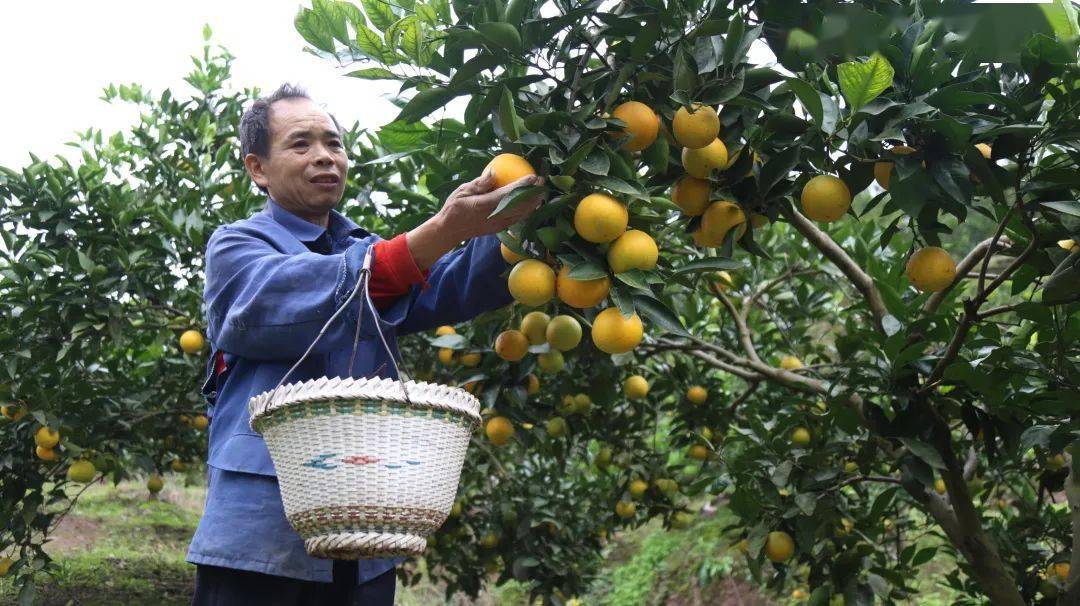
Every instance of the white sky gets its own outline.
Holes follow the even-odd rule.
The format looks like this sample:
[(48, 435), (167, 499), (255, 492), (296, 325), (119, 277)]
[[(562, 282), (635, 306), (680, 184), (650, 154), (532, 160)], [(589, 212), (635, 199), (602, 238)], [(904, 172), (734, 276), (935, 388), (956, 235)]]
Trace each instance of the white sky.
[(341, 75), (361, 66), (343, 67), (301, 51), (305, 44), (292, 25), (301, 2), (294, 0), (185, 0), (177, 3), (152, 0), (54, 0), (47, 2), (14, 2), (0, 0), (0, 56), (3, 60), (7, 93), (0, 96), (0, 165), (17, 169), (31, 162), (28, 151), (48, 159), (59, 153), (75, 161), (81, 154), (63, 143), (77, 140), (76, 132), (95, 126), (107, 136), (137, 122), (138, 113), (131, 104), (118, 100), (113, 104), (100, 100), (102, 89), (111, 83), (139, 83), (155, 97), (170, 87), (175, 97), (186, 98), (194, 91), (183, 79), (193, 68), (190, 56), (202, 56), (202, 25), (208, 22), (213, 30), (212, 45), (223, 45), (234, 57), (231, 84), (237, 92), (245, 87), (259, 87), (266, 94), (285, 81), (304, 85), (317, 102), (323, 103), (347, 127), (357, 120), (361, 126), (375, 128), (391, 121), (399, 110), (383, 96), (397, 92), (398, 82), (371, 82)]

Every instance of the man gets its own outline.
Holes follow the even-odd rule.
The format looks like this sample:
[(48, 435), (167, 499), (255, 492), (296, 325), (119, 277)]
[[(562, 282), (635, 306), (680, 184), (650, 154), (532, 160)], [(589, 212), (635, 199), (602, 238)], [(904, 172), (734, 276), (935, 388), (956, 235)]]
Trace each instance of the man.
[[(266, 208), (251, 217), (217, 229), (207, 243), (204, 305), (211, 351), (203, 392), (210, 407), (208, 490), (205, 511), (188, 550), (187, 561), (197, 565), (193, 605), (393, 604), (396, 560), (337, 561), (308, 557), (301, 539), (285, 518), (275, 471), (262, 437), (250, 430), (247, 406), (250, 397), (273, 388), (305, 351), (331, 315), (344, 303), (356, 283), (366, 252), (374, 251), (370, 287), (381, 325), (391, 347), (396, 349), (395, 336), (462, 321), (511, 302), (503, 277), (506, 267), (493, 234), (524, 218), (541, 202), (537, 199), (501, 217), (488, 219), (500, 199), (514, 187), (543, 182), (531, 175), (495, 191), (491, 173), (462, 185), (448, 197), (441, 210), (419, 227), (386, 241), (370, 234), (335, 210), (344, 192), (348, 162), (337, 121), (299, 89), (285, 84), (269, 97), (257, 100), (241, 119), (240, 135), (247, 173), (268, 198)], [(356, 297), (289, 379), (289, 383), (324, 376), (392, 376), (392, 365), (377, 336), (373, 309), (364, 310), (360, 345), (353, 369), (348, 368), (362, 297)]]

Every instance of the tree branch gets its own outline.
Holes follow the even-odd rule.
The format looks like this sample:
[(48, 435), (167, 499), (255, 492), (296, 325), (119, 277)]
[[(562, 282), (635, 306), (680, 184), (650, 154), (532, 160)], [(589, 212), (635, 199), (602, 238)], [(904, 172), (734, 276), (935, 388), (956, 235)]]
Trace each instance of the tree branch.
[(792, 207), (784, 206), (781, 211), (788, 220), (806, 239), (823, 253), (852, 283), (865, 299), (875, 319), (875, 325), (879, 331), (883, 330), (881, 322), (888, 313), (880, 293), (870, 276), (858, 266), (850, 256), (834, 241), (808, 219)]

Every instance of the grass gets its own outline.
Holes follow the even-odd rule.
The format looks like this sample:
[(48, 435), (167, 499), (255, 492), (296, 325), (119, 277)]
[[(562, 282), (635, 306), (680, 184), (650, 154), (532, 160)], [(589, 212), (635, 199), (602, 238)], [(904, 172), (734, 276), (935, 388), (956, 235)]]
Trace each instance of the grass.
[[(45, 549), (60, 568), (54, 578), (40, 573), (37, 603), (46, 606), (76, 604), (83, 606), (153, 603), (157, 606), (190, 605), (195, 568), (183, 560), (206, 499), (201, 473), (194, 472), (189, 476), (170, 474), (159, 500), (149, 501), (143, 482), (125, 482), (116, 487), (98, 484), (88, 489)], [(712, 515), (700, 515), (688, 530), (664, 531), (657, 520), (632, 531), (620, 533), (607, 549), (605, 565), (581, 600), (584, 605), (632, 606), (735, 605), (795, 605), (794, 601), (755, 590), (740, 554), (728, 549), (734, 540), (722, 531), (734, 521), (732, 512), (721, 508)], [(442, 587), (429, 583), (425, 581), (410, 587), (398, 586), (396, 605), (403, 606), (465, 605), (490, 606), (527, 605), (528, 586), (513, 581), (500, 587), (490, 587), (474, 601), (458, 598), (446, 601)], [(956, 596), (939, 582), (956, 564), (941, 553), (924, 567), (915, 583), (921, 592), (911, 604), (943, 605), (953, 603)], [(0, 604), (15, 603), (17, 594), (10, 580), (0, 578)], [(924, 536), (919, 543), (924, 546), (940, 541), (936, 536)]]

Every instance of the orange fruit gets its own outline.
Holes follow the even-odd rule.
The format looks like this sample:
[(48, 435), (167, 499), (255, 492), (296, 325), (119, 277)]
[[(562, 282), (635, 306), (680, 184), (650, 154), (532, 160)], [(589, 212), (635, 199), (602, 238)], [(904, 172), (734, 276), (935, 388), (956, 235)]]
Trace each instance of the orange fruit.
[(582, 335), (582, 329), (579, 322), (573, 317), (568, 315), (558, 315), (549, 322), (546, 329), (546, 340), (552, 349), (562, 352), (574, 349), (580, 342)]
[(648, 382), (642, 375), (632, 375), (625, 380), (624, 385), (624, 391), (628, 399), (641, 399), (647, 396), (650, 387)]
[(440, 336), (451, 335), (456, 334), (456, 330), (451, 326), (447, 325), (437, 327), (435, 334), (438, 338)]
[(701, 386), (696, 385), (691, 387), (687, 390), (686, 397), (691, 403), (699, 405), (704, 403), (707, 400), (708, 394), (707, 390)]
[(606, 298), (610, 290), (610, 278), (606, 276), (589, 280), (575, 280), (569, 277), (570, 270), (569, 266), (563, 266), (559, 271), (556, 282), (556, 290), (558, 298), (565, 303), (573, 307), (583, 309), (596, 306)]
[(729, 201), (717, 201), (710, 204), (703, 214), (699, 231), (701, 235), (696, 238), (703, 246), (712, 247), (721, 246), (730, 230), (737, 227), (736, 239), (740, 238), (746, 232), (746, 215), (736, 203)]
[(583, 198), (577, 205), (574, 215), (574, 228), (577, 234), (587, 241), (595, 243), (605, 243), (616, 239), (626, 231), (628, 220), (628, 212), (625, 206), (615, 198), (602, 193), (593, 193)]
[(909, 259), (906, 268), (906, 272), (910, 282), (918, 289), (924, 292), (937, 292), (945, 289), (952, 283), (956, 276), (956, 264), (948, 253), (939, 247), (929, 246), (918, 250)]
[(513, 251), (503, 243), (500, 242), (500, 252), (505, 261), (509, 264), (513, 265), (526, 258), (528, 258)]
[(795, 548), (794, 542), (790, 535), (782, 531), (773, 531), (768, 534), (764, 550), (767, 557), (775, 563), (782, 563), (787, 561), (793, 556)]
[(180, 346), (183, 351), (188, 354), (195, 354), (202, 350), (204, 346), (204, 339), (201, 333), (196, 330), (188, 330), (181, 334), (179, 341)]
[(704, 147), (717, 138), (720, 130), (720, 122), (716, 111), (711, 107), (697, 103), (691, 105), (692, 111), (688, 111), (685, 107), (681, 107), (676, 111), (672, 124), (674, 137), (679, 144), (687, 148), (696, 149)]
[(681, 158), (685, 172), (699, 179), (707, 179), (711, 171), (723, 169), (727, 165), (728, 157), (727, 148), (721, 139), (717, 138), (707, 145), (699, 149), (683, 148)]
[(511, 271), (507, 281), (508, 289), (515, 300), (523, 305), (533, 307), (539, 306), (550, 301), (554, 294), (555, 288), (555, 276), (551, 267), (541, 261), (534, 259), (526, 259), (516, 264)]
[[(873, 168), (873, 172), (875, 180), (882, 188), (888, 189), (890, 177), (894, 162), (886, 160), (876, 161)], [(917, 150), (910, 147), (901, 145), (891, 148), (889, 152), (895, 155), (907, 155)]]
[(37, 446), (50, 449), (56, 446), (60, 439), (59, 432), (45, 426), (38, 428), (34, 435), (34, 441)]
[(628, 230), (616, 239), (611, 245), (607, 254), (607, 261), (613, 272), (620, 273), (631, 269), (650, 270), (655, 268), (658, 260), (658, 248), (656, 243), (650, 235), (643, 231), (637, 230)]
[(843, 217), (851, 205), (852, 197), (847, 185), (840, 178), (830, 175), (817, 175), (809, 180), (804, 186), (800, 199), (804, 214), (812, 220), (822, 222), (833, 222)]
[(672, 194), (672, 200), (682, 211), (685, 216), (700, 216), (708, 206), (711, 189), (711, 185), (709, 181), (689, 175), (684, 175), (675, 184)]
[(592, 332), (592, 339), (597, 348), (606, 353), (613, 354), (625, 353), (634, 349), (640, 342), (643, 336), (643, 326), (639, 316), (635, 313), (629, 318), (624, 317), (618, 308), (609, 308), (600, 312), (594, 320)]
[[(631, 136), (623, 145), (623, 149), (634, 152), (643, 150), (651, 145), (655, 140), (659, 131), (659, 118), (653, 110), (643, 103), (636, 101), (629, 101), (619, 105), (611, 113), (611, 117), (626, 122), (625, 132)], [(624, 133), (615, 133), (616, 138)]]
[(497, 355), (508, 361), (517, 362), (524, 358), (528, 350), (528, 341), (524, 334), (517, 330), (506, 330), (499, 334), (495, 342), (495, 350)]
[(545, 313), (538, 311), (534, 311), (525, 315), (520, 324), (519, 329), (528, 339), (531, 345), (539, 345), (546, 342), (546, 332), (550, 317)]
[(512, 423), (507, 417), (497, 416), (488, 420), (485, 426), (485, 434), (494, 445), (498, 446), (502, 446), (508, 443), (514, 434), (514, 428)]
[(485, 171), (491, 168), (494, 172), (494, 183), (496, 189), (503, 187), (527, 175), (536, 175), (535, 170), (528, 161), (524, 158), (518, 155), (510, 153), (503, 153), (494, 157), (485, 168)]

